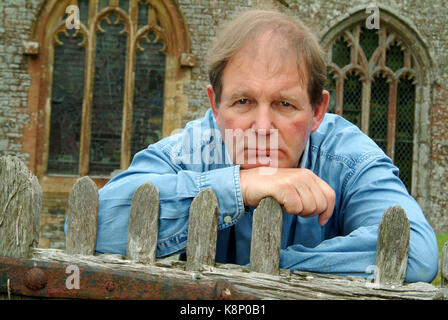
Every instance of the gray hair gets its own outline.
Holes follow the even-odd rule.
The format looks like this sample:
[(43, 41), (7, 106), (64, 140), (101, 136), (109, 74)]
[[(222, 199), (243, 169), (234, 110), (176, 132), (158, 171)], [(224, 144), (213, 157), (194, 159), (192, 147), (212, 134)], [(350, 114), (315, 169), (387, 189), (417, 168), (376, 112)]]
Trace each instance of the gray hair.
[[(209, 75), (209, 79), (216, 96), (216, 104), (219, 105), (222, 89), (222, 75), (228, 61), (246, 44), (251, 40), (267, 32), (272, 32), (272, 35), (280, 37), (286, 44), (291, 49), (297, 54), (297, 64), (299, 75), (304, 82), (307, 83), (307, 90), (312, 108), (322, 102), (322, 93), (326, 80), (326, 67), (323, 51), (319, 43), (317, 38), (303, 22), (284, 13), (268, 10), (249, 10), (240, 14), (234, 19), (225, 25), (217, 40), (210, 49), (206, 61)], [(301, 70), (300, 65), (303, 61), (306, 70)]]

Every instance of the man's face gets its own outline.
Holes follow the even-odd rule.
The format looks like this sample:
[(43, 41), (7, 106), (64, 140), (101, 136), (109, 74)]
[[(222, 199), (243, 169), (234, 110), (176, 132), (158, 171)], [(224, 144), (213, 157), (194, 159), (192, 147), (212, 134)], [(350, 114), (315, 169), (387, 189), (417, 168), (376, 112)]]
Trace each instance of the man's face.
[[(324, 116), (329, 96), (324, 97), (322, 106), (318, 106), (313, 110), (309, 101), (306, 84), (301, 79), (298, 72), (296, 58), (290, 50), (282, 50), (262, 36), (260, 39), (252, 42), (259, 45), (245, 47), (229, 60), (223, 72), (222, 79), (222, 91), (219, 106), (215, 106), (215, 95), (210, 85), (207, 90), (211, 106), (218, 125), (234, 164), (240, 164), (243, 169), (264, 166), (269, 166), (281, 168), (293, 168), (297, 167), (311, 132), (317, 129)], [(242, 132), (246, 134), (237, 135)]]

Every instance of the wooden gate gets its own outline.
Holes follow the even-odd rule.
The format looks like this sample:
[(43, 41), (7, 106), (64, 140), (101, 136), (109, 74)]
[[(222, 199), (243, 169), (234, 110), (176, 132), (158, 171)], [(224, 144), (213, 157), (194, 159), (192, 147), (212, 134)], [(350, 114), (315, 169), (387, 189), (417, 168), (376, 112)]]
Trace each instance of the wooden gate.
[(195, 198), (190, 206), (186, 261), (181, 261), (170, 258), (156, 260), (156, 250), (158, 231), (159, 201), (158, 190), (150, 183), (143, 184), (135, 192), (132, 200), (130, 213), (127, 252), (126, 256), (111, 254), (94, 255), (97, 227), (98, 191), (94, 182), (88, 176), (80, 178), (74, 186), (69, 197), (66, 250), (36, 248), (39, 238), (40, 214), (42, 199), (42, 192), (37, 179), (17, 157), (0, 157), (0, 297), (6, 299), (23, 297), (93, 299), (322, 299), (447, 299), (448, 255), (448, 242), (444, 247), (441, 263), (442, 287), (437, 287), (427, 283), (403, 283), (407, 264), (410, 227), (405, 213), (401, 207), (390, 207), (384, 214), (379, 227), (376, 264), (371, 277), (346, 277), (279, 269), (282, 210), (279, 204), (272, 198), (264, 198), (254, 212), (250, 262), (250, 267), (231, 264), (215, 264), (218, 211), (218, 201), (212, 189), (202, 190)]

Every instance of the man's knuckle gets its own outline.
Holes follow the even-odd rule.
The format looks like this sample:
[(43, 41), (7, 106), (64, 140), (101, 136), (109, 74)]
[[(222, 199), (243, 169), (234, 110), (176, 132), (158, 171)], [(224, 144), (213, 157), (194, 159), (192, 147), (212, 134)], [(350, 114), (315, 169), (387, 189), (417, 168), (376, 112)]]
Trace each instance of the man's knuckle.
[(333, 202), (334, 202), (336, 198), (336, 194), (334, 190), (332, 189), (330, 189), (329, 196), (330, 200)]
[(316, 213), (321, 213), (326, 211), (328, 207), (328, 203), (327, 202), (323, 202), (321, 203), (320, 203), (316, 210)]
[(303, 169), (301, 172), (303, 176), (307, 177), (308, 178), (312, 177), (313, 174), (311, 170), (307, 169)]

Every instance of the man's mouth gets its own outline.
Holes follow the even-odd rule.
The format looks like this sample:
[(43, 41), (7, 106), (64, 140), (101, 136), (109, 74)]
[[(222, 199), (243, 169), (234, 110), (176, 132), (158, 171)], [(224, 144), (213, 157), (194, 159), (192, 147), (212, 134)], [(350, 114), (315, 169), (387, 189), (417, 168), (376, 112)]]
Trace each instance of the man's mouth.
[(264, 165), (270, 165), (278, 162), (278, 149), (264, 148), (246, 148), (245, 151), (246, 157), (246, 161), (250, 164), (256, 164), (256, 163)]
[(265, 148), (261, 148), (251, 149), (248, 148), (244, 150), (247, 151), (249, 155), (264, 156), (270, 156), (270, 155), (278, 152), (278, 150), (276, 149)]

